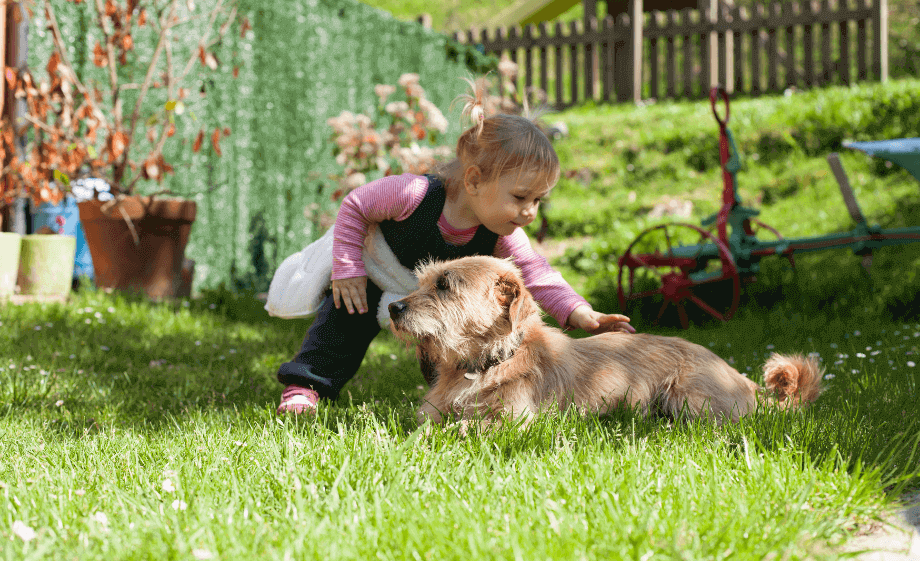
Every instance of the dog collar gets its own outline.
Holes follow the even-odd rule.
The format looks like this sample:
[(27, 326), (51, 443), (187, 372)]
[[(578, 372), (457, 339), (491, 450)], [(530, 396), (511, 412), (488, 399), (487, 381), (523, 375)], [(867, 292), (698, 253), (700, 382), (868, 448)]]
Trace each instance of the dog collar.
[(518, 331), (514, 337), (514, 347), (508, 350), (503, 350), (499, 353), (480, 360), (472, 361), (461, 361), (459, 365), (460, 369), (466, 370), (464, 377), (470, 380), (476, 379), (490, 369), (512, 358), (523, 341), (523, 331)]

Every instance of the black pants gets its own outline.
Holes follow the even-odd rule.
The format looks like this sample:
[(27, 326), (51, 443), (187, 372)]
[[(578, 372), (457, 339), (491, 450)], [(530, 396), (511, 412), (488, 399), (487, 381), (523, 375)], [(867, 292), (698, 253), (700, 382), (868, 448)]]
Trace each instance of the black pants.
[(368, 280), (367, 287), (368, 312), (349, 314), (344, 304), (337, 310), (331, 291), (327, 291), (325, 299), (303, 342), (301, 349), (292, 361), (281, 365), (277, 374), (278, 381), (286, 385), (294, 384), (314, 389), (321, 397), (335, 399), (344, 385), (355, 375), (361, 364), (371, 342), (380, 330), (376, 316), (383, 290)]

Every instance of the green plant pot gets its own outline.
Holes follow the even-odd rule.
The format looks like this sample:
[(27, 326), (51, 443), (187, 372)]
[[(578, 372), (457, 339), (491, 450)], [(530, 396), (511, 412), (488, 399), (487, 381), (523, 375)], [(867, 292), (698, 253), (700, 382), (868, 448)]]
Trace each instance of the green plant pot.
[(76, 236), (50, 234), (46, 235), (35, 234), (23, 236), (20, 254), (18, 278), (17, 282), (21, 295), (56, 297), (66, 297), (70, 294), (76, 247)]
[(0, 300), (9, 298), (14, 293), (20, 261), (21, 235), (17, 233), (7, 232), (0, 232)]

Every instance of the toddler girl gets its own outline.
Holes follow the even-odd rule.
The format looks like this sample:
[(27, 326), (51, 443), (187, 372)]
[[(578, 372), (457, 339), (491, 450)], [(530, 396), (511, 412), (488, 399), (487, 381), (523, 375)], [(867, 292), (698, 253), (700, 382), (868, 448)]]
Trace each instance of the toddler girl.
[(381, 178), (352, 191), (344, 198), (333, 229), (331, 289), (326, 295), (296, 357), (280, 366), (277, 377), (285, 387), (277, 413), (315, 413), (319, 398), (335, 399), (344, 385), (356, 373), (371, 342), (380, 330), (376, 314), (383, 290), (368, 279), (361, 253), (370, 227), (376, 224), (390, 249), (402, 265), (410, 270), (426, 259), (446, 260), (475, 255), (492, 255), (502, 258), (510, 257), (521, 270), (526, 285), (540, 305), (563, 326), (582, 329), (593, 334), (610, 331), (634, 332), (626, 316), (595, 312), (531, 246), (523, 227), (534, 221), (540, 200), (548, 194), (559, 179), (560, 163), (549, 140), (530, 118), (504, 114), (485, 117), (483, 111), (483, 91), (480, 86), (468, 98), (463, 112), (477, 123), (459, 137), (455, 159), (441, 167), (437, 174), (421, 176), (406, 174)]

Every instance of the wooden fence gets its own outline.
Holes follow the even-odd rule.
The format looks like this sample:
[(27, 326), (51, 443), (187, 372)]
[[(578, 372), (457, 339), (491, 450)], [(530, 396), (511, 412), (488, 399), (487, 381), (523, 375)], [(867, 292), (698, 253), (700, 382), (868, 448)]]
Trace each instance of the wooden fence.
[[(484, 29), (452, 34), (456, 41), (476, 45), (486, 53), (505, 54), (519, 66), (518, 91), (536, 91), (551, 106), (562, 108), (593, 100), (600, 102), (676, 98), (698, 98), (706, 96), (711, 86), (721, 83), (730, 91), (755, 95), (782, 90), (869, 80), (887, 81), (887, 0), (799, 0), (759, 2), (753, 8), (720, 6), (713, 0), (710, 8), (643, 12), (641, 0), (631, 0), (631, 13), (580, 22), (531, 25), (498, 29), (490, 34)], [(635, 28), (630, 21), (641, 21), (642, 25)]]

